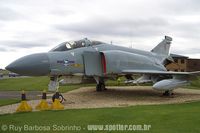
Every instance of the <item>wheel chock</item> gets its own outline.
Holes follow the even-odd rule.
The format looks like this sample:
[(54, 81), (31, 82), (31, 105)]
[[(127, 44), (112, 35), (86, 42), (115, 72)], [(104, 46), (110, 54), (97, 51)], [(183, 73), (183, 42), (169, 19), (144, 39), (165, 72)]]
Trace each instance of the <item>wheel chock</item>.
[(21, 102), (17, 108), (16, 112), (28, 112), (32, 111), (32, 107), (27, 103), (26, 99), (26, 95), (24, 91), (22, 91), (21, 100)]
[(47, 102), (46, 99), (46, 90), (44, 90), (42, 94), (42, 100), (40, 102), (35, 108), (39, 110), (49, 110), (50, 108), (50, 107)]

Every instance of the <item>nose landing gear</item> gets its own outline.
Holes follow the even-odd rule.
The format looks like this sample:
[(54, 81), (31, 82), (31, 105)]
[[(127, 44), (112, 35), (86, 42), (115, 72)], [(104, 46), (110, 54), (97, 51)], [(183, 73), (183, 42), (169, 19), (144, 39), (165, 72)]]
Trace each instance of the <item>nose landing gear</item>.
[(52, 96), (52, 100), (54, 103), (55, 99), (57, 99), (61, 102), (59, 103), (62, 103), (67, 100), (63, 97), (63, 95), (58, 92), (59, 86), (59, 81), (58, 81), (60, 76), (52, 76), (51, 78), (50, 76), (50, 81), (48, 86), (48, 90), (51, 91), (55, 92), (56, 90), (56, 93)]

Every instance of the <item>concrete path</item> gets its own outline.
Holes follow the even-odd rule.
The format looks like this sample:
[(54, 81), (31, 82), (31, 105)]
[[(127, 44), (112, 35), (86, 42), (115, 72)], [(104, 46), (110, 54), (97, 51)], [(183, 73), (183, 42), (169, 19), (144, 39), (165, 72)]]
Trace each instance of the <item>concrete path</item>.
[[(21, 91), (0, 91), (0, 99), (20, 99), (21, 97)], [(25, 92), (26, 94), (27, 99), (32, 99), (30, 100), (39, 99), (40, 94), (41, 96), (41, 91), (27, 91)]]

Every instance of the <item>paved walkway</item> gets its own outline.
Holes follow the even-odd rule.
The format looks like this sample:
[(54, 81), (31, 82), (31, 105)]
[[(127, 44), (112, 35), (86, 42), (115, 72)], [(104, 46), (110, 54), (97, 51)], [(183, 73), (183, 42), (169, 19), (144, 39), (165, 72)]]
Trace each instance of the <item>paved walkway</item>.
[[(20, 99), (21, 97), (21, 91), (0, 91), (0, 99)], [(27, 99), (33, 99), (31, 100), (35, 99), (39, 99), (40, 94), (41, 96), (41, 91), (27, 91), (25, 92), (26, 94)]]

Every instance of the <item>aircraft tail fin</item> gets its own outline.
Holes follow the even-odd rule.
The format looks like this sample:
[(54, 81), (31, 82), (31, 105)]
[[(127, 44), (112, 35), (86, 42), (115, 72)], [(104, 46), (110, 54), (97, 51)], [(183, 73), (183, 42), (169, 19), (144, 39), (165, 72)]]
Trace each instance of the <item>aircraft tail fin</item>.
[(165, 39), (160, 42), (155, 48), (150, 51), (157, 54), (163, 55), (167, 57), (169, 56), (170, 45), (172, 40), (172, 38), (168, 36), (165, 36)]

